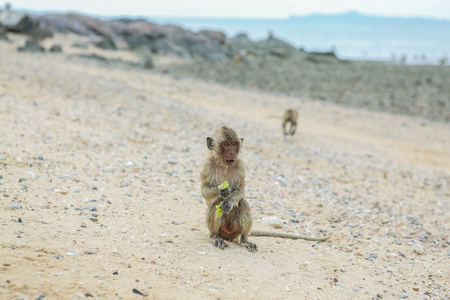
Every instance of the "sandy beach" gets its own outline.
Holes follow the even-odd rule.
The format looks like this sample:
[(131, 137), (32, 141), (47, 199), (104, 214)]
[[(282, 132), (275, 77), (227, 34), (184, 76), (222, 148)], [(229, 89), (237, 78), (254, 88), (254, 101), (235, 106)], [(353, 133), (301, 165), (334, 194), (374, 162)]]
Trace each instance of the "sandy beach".
[[(130, 62), (139, 61), (129, 52), (69, 47), (79, 37), (60, 35), (45, 41), (45, 48), (55, 42), (63, 45), (63, 53), (20, 53), (15, 49), (25, 41), (23, 37), (11, 35), (12, 42), (0, 42), (0, 299), (11, 299), (243, 299), (450, 299), (450, 124), (418, 116), (406, 116), (335, 104), (296, 95), (289, 96), (242, 87), (233, 87), (191, 78), (178, 78), (156, 70), (148, 70), (121, 63), (115, 64), (74, 56), (81, 53), (97, 54)], [(313, 236), (332, 235), (326, 243), (265, 237), (249, 237), (260, 248), (256, 254), (233, 242), (225, 251), (215, 248), (211, 242), (205, 222), (206, 205), (200, 191), (199, 172), (207, 155), (206, 138), (223, 124), (234, 128), (244, 140), (242, 158), (246, 164), (246, 193), (254, 218), (253, 228)], [(288, 107), (299, 111), (299, 125), (295, 136), (284, 138), (280, 118)], [(157, 67), (167, 63), (162, 59), (154, 61)]]

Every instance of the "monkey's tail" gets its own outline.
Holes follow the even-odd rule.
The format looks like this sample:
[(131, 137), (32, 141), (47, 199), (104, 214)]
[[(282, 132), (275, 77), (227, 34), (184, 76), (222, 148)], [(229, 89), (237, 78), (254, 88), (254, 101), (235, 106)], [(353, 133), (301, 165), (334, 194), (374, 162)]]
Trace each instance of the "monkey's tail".
[(252, 236), (257, 236), (276, 237), (294, 239), (302, 239), (310, 241), (324, 241), (330, 238), (330, 234), (322, 237), (314, 237), (298, 235), (293, 234), (283, 233), (264, 231), (256, 230), (252, 230), (249, 235)]

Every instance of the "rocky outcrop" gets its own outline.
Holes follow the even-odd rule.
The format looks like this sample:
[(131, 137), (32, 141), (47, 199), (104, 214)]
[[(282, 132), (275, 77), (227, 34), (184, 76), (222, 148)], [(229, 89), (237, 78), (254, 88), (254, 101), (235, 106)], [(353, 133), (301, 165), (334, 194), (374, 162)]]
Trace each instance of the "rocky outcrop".
[(303, 51), (297, 49), (291, 45), (279, 39), (275, 38), (271, 35), (268, 39), (256, 42), (251, 41), (246, 34), (240, 34), (235, 37), (228, 40), (228, 44), (233, 56), (235, 60), (240, 59), (236, 57), (248, 58), (255, 57), (259, 57), (263, 58), (268, 56), (275, 57), (282, 59), (287, 59), (295, 57), (304, 57), (305, 55)]
[(9, 10), (4, 10), (0, 12), (0, 25), (7, 31), (11, 32), (28, 33), (39, 25), (34, 21), (31, 18), (28, 14), (13, 11)]
[(36, 40), (32, 39), (28, 39), (27, 41), (26, 39), (25, 45), (21, 47), (19, 47), (16, 49), (20, 52), (21, 52), (40, 53), (45, 51), (44, 47), (40, 45), (40, 43)]
[(48, 31), (44, 30), (40, 25), (39, 20), (32, 17), (31, 15), (14, 11), (8, 10), (4, 10), (0, 12), (0, 27), (3, 31), (8, 32), (20, 33), (28, 35), (32, 37), (36, 40), (51, 37), (52, 34)]
[(14, 21), (8, 21), (10, 28), (20, 28), (19, 32), (27, 34), (33, 32), (36, 40), (36, 32), (52, 34), (57, 33), (72, 33), (92, 37), (90, 44), (103, 49), (114, 50), (125, 47), (131, 50), (135, 50), (145, 54), (147, 58), (151, 55), (156, 54), (174, 56), (189, 59), (200, 58), (212, 61), (228, 61), (233, 60), (237, 62), (243, 61), (249, 63), (259, 58), (263, 59), (270, 57), (283, 60), (295, 58), (315, 60), (320, 61), (314, 56), (307, 56), (303, 50), (299, 50), (288, 43), (277, 38), (270, 34), (268, 39), (260, 41), (251, 41), (245, 33), (229, 39), (224, 33), (218, 31), (202, 30), (195, 32), (188, 30), (176, 25), (167, 24), (161, 25), (142, 19), (132, 19), (126, 18), (111, 20), (106, 20), (78, 14), (71, 13), (67, 14), (49, 14), (28, 16), (24, 14), (14, 15)]

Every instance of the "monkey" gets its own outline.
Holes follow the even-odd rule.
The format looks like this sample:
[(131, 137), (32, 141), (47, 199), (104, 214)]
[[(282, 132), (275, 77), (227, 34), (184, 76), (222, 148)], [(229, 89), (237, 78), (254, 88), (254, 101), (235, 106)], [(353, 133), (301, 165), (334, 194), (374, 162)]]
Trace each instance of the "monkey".
[[(252, 226), (252, 217), (250, 207), (245, 197), (245, 166), (243, 161), (239, 157), (239, 153), (243, 145), (243, 138), (239, 138), (237, 134), (233, 129), (226, 126), (222, 126), (215, 133), (213, 137), (207, 137), (207, 148), (212, 151), (209, 157), (204, 163), (200, 174), (202, 194), (206, 201), (207, 207), (206, 222), (210, 233), (210, 237), (215, 239), (214, 245), (222, 250), (228, 246), (227, 241), (231, 242), (236, 240), (245, 245), (249, 251), (254, 252), (258, 250), (257, 245), (247, 240), (247, 238)], [(229, 184), (227, 188), (219, 190), (217, 187), (227, 180)], [(217, 213), (219, 206), (223, 213), (219, 218)]]
[[(210, 234), (210, 238), (214, 239), (214, 245), (222, 250), (229, 246), (226, 241), (231, 242), (237, 240), (246, 246), (249, 251), (254, 252), (258, 250), (257, 245), (247, 240), (249, 236), (267, 236), (296, 239), (303, 239), (313, 241), (326, 241), (330, 236), (326, 236), (317, 238), (297, 235), (278, 233), (263, 231), (251, 231), (252, 223), (252, 217), (250, 207), (248, 202), (245, 198), (245, 166), (243, 161), (238, 157), (243, 145), (243, 138), (239, 138), (236, 132), (227, 126), (223, 126), (216, 131), (213, 137), (207, 137), (207, 148), (212, 152), (205, 161), (200, 175), (201, 185), (201, 192), (206, 201), (207, 206), (206, 221)], [(226, 188), (222, 190), (217, 187), (227, 180), (230, 185)], [(221, 216), (217, 213), (219, 209), (224, 212)]]
[[(296, 110), (292, 109), (288, 109), (284, 114), (283, 119), (283, 126), (284, 134), (285, 136), (289, 134), (289, 135), (293, 136), (295, 133), (297, 125), (298, 112)], [(287, 124), (290, 123), (290, 127), (288, 131), (286, 130), (287, 128)]]

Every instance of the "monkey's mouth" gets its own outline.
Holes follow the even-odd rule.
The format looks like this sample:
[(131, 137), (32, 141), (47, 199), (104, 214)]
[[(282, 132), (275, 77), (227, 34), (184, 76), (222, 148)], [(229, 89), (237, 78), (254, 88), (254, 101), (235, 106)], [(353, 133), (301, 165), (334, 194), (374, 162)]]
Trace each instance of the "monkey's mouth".
[(227, 164), (231, 164), (230, 165), (234, 163), (236, 161), (234, 160), (226, 160)]

